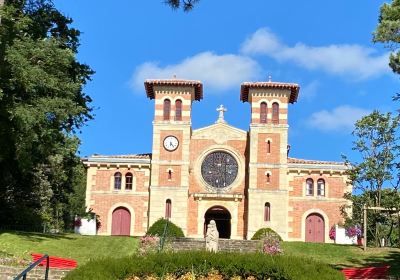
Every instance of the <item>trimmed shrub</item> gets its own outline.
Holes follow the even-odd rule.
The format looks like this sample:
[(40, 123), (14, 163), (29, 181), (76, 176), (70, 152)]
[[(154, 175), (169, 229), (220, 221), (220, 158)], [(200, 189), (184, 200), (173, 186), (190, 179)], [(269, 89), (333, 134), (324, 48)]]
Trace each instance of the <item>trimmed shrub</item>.
[(157, 236), (161, 237), (164, 233), (164, 229), (167, 222), (168, 222), (167, 232), (166, 233), (166, 237), (184, 237), (184, 235), (182, 229), (173, 223), (163, 218), (161, 218), (155, 222), (148, 230), (146, 234), (146, 235)]
[(153, 279), (165, 279), (166, 275), (172, 275), (178, 278), (184, 275), (190, 274), (195, 279), (217, 272), (225, 279), (229, 279), (236, 276), (237, 277), (247, 278), (251, 276), (257, 279), (273, 279), (288, 280), (292, 279), (301, 280), (317, 279), (322, 280), (341, 280), (345, 279), (343, 274), (339, 271), (332, 268), (328, 265), (309, 258), (286, 255), (279, 255), (271, 256), (259, 253), (246, 254), (236, 253), (214, 253), (202, 251), (186, 252), (151, 254), (140, 257), (136, 255), (122, 258), (109, 258), (90, 261), (84, 265), (72, 271), (66, 276), (65, 280), (75, 280), (80, 279), (89, 280), (93, 279), (98, 280), (135, 279), (134, 275), (140, 279), (146, 279), (146, 276), (158, 277)]
[(270, 228), (262, 228), (258, 230), (257, 231), (253, 236), (251, 239), (252, 240), (261, 240), (268, 236), (275, 236), (280, 240), (278, 241), (282, 241), (282, 237), (281, 239), (280, 235)]

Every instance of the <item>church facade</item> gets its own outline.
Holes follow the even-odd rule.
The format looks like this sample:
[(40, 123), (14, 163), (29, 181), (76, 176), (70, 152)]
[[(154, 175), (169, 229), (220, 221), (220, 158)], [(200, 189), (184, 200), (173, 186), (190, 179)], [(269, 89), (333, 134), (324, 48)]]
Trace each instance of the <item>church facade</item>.
[(160, 218), (167, 218), (182, 228), (187, 237), (204, 237), (209, 220), (215, 220), (221, 238), (250, 239), (258, 229), (268, 227), (280, 234), (284, 240), (318, 242), (329, 242), (329, 230), (334, 224), (342, 221), (340, 207), (349, 202), (342, 197), (353, 189), (347, 184), (346, 167), (343, 163), (289, 158), (288, 131), (288, 107), (297, 101), (300, 87), (296, 84), (272, 82), (246, 82), (241, 85), (240, 100), (249, 103), (251, 110), (251, 122), (248, 132), (225, 123), (223, 106), (218, 108), (219, 116), (217, 122), (207, 127), (193, 130), (191, 124), (193, 102), (203, 100), (203, 87), (200, 81), (170, 79), (172, 80), (145, 80), (146, 96), (155, 102), (151, 154), (106, 156), (94, 155), (84, 160), (87, 170), (86, 206), (100, 216), (102, 225), (98, 234), (111, 235), (144, 235), (150, 225)]

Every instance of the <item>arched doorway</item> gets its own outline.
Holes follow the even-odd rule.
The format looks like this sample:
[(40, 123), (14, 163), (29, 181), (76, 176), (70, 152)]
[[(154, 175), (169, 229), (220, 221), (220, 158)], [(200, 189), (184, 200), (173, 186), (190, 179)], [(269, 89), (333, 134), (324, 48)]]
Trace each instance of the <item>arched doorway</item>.
[(131, 215), (128, 209), (127, 209), (123, 207), (118, 207), (113, 211), (112, 216), (112, 227), (111, 234), (114, 235), (124, 235), (129, 236), (130, 234), (131, 220)]
[(220, 239), (221, 238), (225, 238), (229, 239), (231, 234), (231, 215), (229, 211), (225, 208), (221, 206), (213, 206), (206, 211), (204, 218), (205, 218), (204, 229), (204, 234), (206, 234), (207, 225), (208, 225), (211, 220), (215, 220), (219, 234)]
[(324, 219), (320, 214), (316, 213), (311, 213), (311, 214), (307, 216), (305, 223), (305, 242), (323, 243), (325, 240), (325, 226)]

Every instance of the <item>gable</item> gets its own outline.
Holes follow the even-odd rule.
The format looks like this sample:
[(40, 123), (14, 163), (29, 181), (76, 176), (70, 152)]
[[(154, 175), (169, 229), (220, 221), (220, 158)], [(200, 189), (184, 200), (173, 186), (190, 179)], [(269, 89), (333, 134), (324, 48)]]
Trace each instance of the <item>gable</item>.
[(243, 140), (243, 141), (247, 140), (247, 132), (243, 130), (236, 128), (225, 123), (218, 123), (202, 128), (193, 131), (192, 135), (192, 139), (196, 139), (203, 140), (212, 139), (218, 144), (223, 144), (230, 140)]

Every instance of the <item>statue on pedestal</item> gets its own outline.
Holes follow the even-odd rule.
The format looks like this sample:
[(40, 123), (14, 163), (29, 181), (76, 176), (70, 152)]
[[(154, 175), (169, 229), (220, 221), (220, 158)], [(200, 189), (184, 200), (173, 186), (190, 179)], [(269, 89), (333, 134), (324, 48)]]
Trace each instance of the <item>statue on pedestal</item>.
[(216, 222), (213, 220), (211, 220), (207, 227), (206, 240), (206, 250), (212, 252), (218, 252), (218, 246), (219, 234), (216, 226)]

